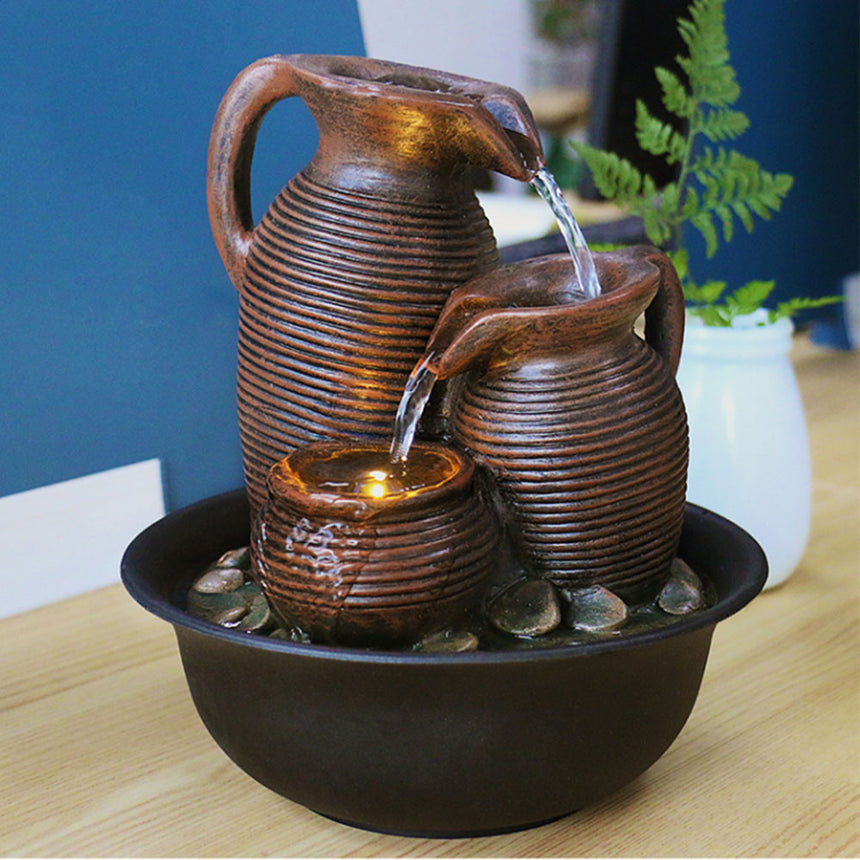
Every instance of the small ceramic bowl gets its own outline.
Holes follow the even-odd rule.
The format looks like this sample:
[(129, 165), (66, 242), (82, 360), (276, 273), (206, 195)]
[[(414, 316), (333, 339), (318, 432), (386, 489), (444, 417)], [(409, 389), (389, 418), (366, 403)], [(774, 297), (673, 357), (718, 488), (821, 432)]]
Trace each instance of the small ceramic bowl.
[(438, 443), (414, 443), (405, 463), (391, 464), (387, 445), (369, 442), (325, 442), (304, 445), (271, 467), (267, 481), (268, 497), (256, 518), (251, 537), (252, 574), (286, 627), (299, 628), (315, 642), (381, 647), (409, 643), (452, 624), (479, 603), (499, 550), (500, 528), (480, 489), (473, 462), (452, 447)]
[(661, 756), (682, 729), (696, 701), (715, 625), (740, 610), (761, 590), (768, 570), (759, 544), (736, 525), (703, 509), (688, 504), (679, 553), (715, 590), (714, 604), (667, 627), (596, 642), (522, 651), (481, 651), (456, 654), (369, 650), (281, 641), (215, 626), (186, 613), (183, 601), (192, 580), (225, 550), (248, 544), (249, 509), (244, 490), (208, 499), (169, 515), (136, 537), (123, 558), (122, 575), (126, 588), (143, 607), (173, 624), (189, 688), (202, 721), (228, 756), (257, 781), (286, 797), (328, 817), (373, 830), (423, 836), (467, 836), (519, 829), (553, 820), (592, 803), (635, 779)]

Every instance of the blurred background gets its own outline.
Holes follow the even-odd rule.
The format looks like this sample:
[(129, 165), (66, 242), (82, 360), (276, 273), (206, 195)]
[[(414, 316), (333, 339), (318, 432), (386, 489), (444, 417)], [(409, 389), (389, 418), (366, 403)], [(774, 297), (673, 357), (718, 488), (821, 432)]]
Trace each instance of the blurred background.
[[(206, 151), (211, 123), (221, 97), (240, 69), (272, 53), (364, 54), (508, 83), (525, 94), (541, 126), (551, 167), (567, 190), (580, 221), (592, 230), (620, 216), (595, 196), (568, 143), (584, 139), (642, 162), (631, 131), (635, 98), (658, 102), (653, 65), (670, 65), (679, 47), (675, 19), (687, 10), (684, 0), (261, 0), (249, 4), (226, 0), (118, 3), (101, 0), (21, 0), (0, 4), (4, 48), (0, 74), (0, 224), (0, 281), (3, 333), (0, 343), (0, 541), (8, 581), (19, 577), (9, 559), (30, 558), (46, 534), (55, 561), (80, 551), (76, 535), (92, 548), (110, 534), (116, 551), (160, 513), (242, 484), (235, 402), (237, 299), (210, 236), (205, 200)], [(751, 278), (777, 278), (775, 297), (834, 294), (858, 269), (858, 5), (855, 0), (727, 0), (729, 46), (751, 126), (737, 147), (773, 172), (791, 172), (796, 180), (780, 215), (722, 248), (711, 262), (695, 245), (693, 264), (702, 280), (712, 274), (739, 284)], [(313, 156), (317, 132), (304, 106), (295, 99), (276, 105), (262, 125), (253, 166), (253, 209), (258, 219), (280, 188)], [(538, 238), (553, 229), (545, 206), (513, 182), (483, 176), (482, 198), (503, 247)], [(116, 574), (117, 559), (88, 557), (94, 585)], [(842, 307), (818, 312), (844, 328)]]

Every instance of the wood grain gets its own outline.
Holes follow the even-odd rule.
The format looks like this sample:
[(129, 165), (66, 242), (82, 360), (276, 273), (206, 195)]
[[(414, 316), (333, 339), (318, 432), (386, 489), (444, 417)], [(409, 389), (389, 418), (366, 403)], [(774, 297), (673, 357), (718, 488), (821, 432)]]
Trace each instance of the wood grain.
[(373, 834), (330, 822), (266, 790), (237, 769), (215, 745), (192, 708), (171, 628), (137, 607), (117, 585), (0, 621), (0, 853), (5, 856), (313, 856), (317, 857), (752, 856), (857, 856), (860, 851), (860, 477), (860, 363), (856, 354), (826, 352), (798, 337), (794, 353), (809, 423), (814, 485), (812, 538), (801, 564), (791, 578), (718, 627), (699, 699), (689, 722), (667, 754), (642, 777), (599, 804), (550, 825), (514, 834), (469, 840), (423, 840)]

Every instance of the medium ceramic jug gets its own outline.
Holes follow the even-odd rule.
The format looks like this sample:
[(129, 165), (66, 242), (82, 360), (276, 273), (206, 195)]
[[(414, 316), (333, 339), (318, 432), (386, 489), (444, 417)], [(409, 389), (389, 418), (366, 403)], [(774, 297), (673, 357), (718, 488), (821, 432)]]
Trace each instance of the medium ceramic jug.
[[(246, 480), (253, 511), (262, 503), (268, 467), (299, 445), (315, 439), (345, 436), (388, 437), (401, 391), (452, 288), (497, 264), (494, 235), (472, 191), (470, 164), (528, 181), (541, 164), (540, 139), (523, 97), (509, 88), (436, 71), (362, 58), (313, 55), (277, 55), (256, 62), (238, 75), (221, 102), (213, 127), (209, 150), (208, 199), (213, 235), (227, 270), (240, 295), (238, 407)], [(250, 170), (256, 133), (264, 114), (275, 103), (293, 95), (303, 99), (319, 127), (319, 147), (311, 162), (282, 190), (258, 225), (253, 224), (250, 207)]]
[[(568, 254), (555, 255), (499, 268), (452, 292), (428, 346), (429, 365), (441, 380), (468, 369), (449, 389), (449, 417), (453, 437), (495, 476), (514, 536), (527, 565), (562, 588), (601, 584), (628, 600), (649, 599), (665, 582), (678, 544), (683, 517), (688, 456), (688, 431), (683, 403), (674, 378), (683, 341), (684, 297), (671, 261), (655, 249), (643, 246), (594, 256), (602, 293), (597, 299), (576, 299), (573, 267)], [(635, 332), (634, 323), (645, 312), (645, 338)]]

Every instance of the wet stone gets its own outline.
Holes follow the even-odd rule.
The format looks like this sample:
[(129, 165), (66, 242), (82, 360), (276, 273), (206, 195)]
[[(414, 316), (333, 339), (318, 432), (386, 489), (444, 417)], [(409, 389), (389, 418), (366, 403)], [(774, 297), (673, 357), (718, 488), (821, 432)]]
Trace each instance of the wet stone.
[(554, 586), (548, 581), (541, 579), (521, 579), (516, 581), (502, 591), (489, 605), (488, 612), (490, 623), (499, 631), (520, 637), (536, 637), (549, 633), (561, 624), (561, 609), (559, 597)]
[(192, 586), (192, 590), (204, 594), (215, 594), (234, 591), (242, 586), (245, 580), (245, 573), (237, 567), (214, 567), (209, 569), (196, 580)]
[(311, 644), (311, 638), (298, 628), (292, 628), (276, 627), (267, 635), (272, 639), (283, 641), (297, 642), (304, 644)]
[(246, 632), (258, 632), (266, 630), (275, 624), (272, 613), (266, 598), (259, 589), (251, 599), (247, 609), (247, 614), (243, 617), (237, 628)]
[(565, 590), (564, 594), (569, 603), (565, 613), (565, 623), (573, 629), (590, 632), (609, 632), (622, 627), (628, 620), (628, 608), (623, 600), (603, 586), (597, 585), (578, 589)]
[(672, 563), (670, 576), (660, 593), (657, 600), (658, 604), (662, 610), (672, 615), (685, 615), (701, 609), (705, 604), (704, 589), (701, 581), (689, 565), (680, 558), (675, 558)]
[(213, 616), (211, 620), (216, 624), (223, 626), (234, 626), (247, 614), (248, 608), (243, 604), (229, 607)]
[(249, 570), (251, 561), (250, 558), (250, 547), (246, 546), (226, 551), (215, 563), (213, 567), (234, 568), (239, 568), (243, 570)]
[(418, 651), (436, 653), (459, 653), (477, 650), (479, 645), (479, 638), (473, 633), (468, 631), (448, 629), (429, 635), (418, 642), (414, 649)]
[(214, 592), (202, 592), (193, 588), (188, 593), (187, 609), (191, 615), (217, 625), (250, 633), (267, 633), (276, 623), (264, 594), (256, 583), (249, 581), (230, 591)]

